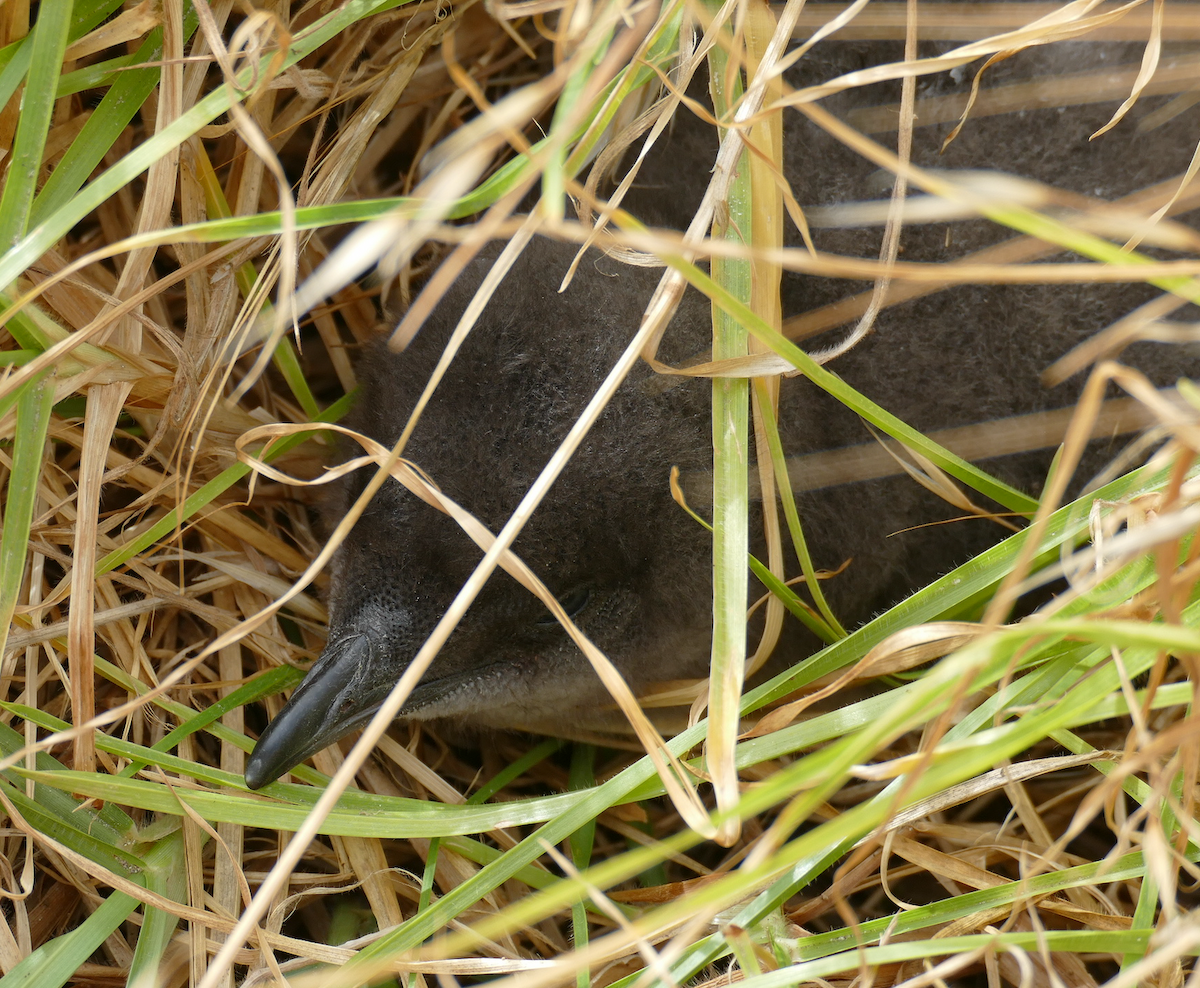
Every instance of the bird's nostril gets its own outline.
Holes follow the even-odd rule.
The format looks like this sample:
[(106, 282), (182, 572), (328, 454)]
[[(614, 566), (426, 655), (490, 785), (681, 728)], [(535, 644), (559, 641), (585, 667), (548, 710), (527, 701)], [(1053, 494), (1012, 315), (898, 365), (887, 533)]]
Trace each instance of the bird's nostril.
[[(591, 598), (591, 590), (587, 587), (582, 587), (564, 594), (558, 598), (558, 602), (568, 617), (573, 619), (580, 615), (587, 606)], [(552, 627), (558, 624), (557, 619), (551, 613), (546, 613), (536, 622), (539, 627)]]

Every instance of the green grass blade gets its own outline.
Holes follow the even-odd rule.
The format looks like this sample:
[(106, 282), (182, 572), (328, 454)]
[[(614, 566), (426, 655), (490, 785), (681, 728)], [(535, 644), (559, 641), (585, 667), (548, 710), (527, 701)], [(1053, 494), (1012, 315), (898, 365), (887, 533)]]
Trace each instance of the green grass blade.
[[(126, 983), (131, 988), (149, 988), (163, 983), (160, 974), (164, 954), (178, 925), (178, 918), (166, 911), (146, 905)], [(159, 840), (145, 856), (146, 867), (145, 882), (148, 889), (170, 900), (182, 903), (187, 902), (187, 872), (183, 829), (178, 829)]]
[(60, 72), (67, 44), (74, 0), (43, 0), (31, 34), (31, 59), (7, 175), (0, 201), (0, 245), (9, 246), (23, 238), (27, 230), (47, 137), (51, 126)]
[[(160, 82), (161, 70), (158, 66), (117, 72), (111, 86), (53, 171), (33, 204), (31, 223), (40, 223), (65, 206), (84, 184)], [(162, 32), (161, 28), (153, 30), (130, 60), (135, 65), (159, 61), (162, 56)], [(189, 4), (184, 20), (184, 41), (190, 38), (197, 28), (197, 17)]]
[(139, 904), (137, 900), (122, 892), (114, 892), (75, 929), (44, 944), (22, 960), (6, 975), (0, 979), (0, 988), (59, 988), (73, 979), (80, 968), (103, 943), (132, 914)]
[[(727, 813), (737, 804), (739, 784), (733, 764), (746, 660), (746, 602), (750, 588), (746, 561), (749, 554), (749, 380), (745, 378), (714, 378), (711, 383), (713, 463), (713, 629), (709, 683), (709, 726), (707, 752), (718, 810)], [(745, 245), (754, 220), (749, 155), (744, 148), (738, 157), (726, 200), (727, 216), (719, 225), (714, 222), (713, 237)], [(709, 55), (710, 90), (718, 118), (726, 117), (743, 93), (740, 70), (732, 69), (724, 49), (717, 45)], [(749, 354), (749, 337), (745, 328), (725, 309), (713, 306), (713, 360), (741, 358)], [(753, 276), (750, 260), (712, 258), (712, 278), (746, 306), (752, 298)], [(717, 840), (727, 847), (736, 839), (736, 828), (725, 827)]]
[(25, 384), (18, 397), (12, 468), (8, 481), (3, 520), (3, 532), (0, 536), (0, 655), (4, 651), (10, 627), (19, 599), (24, 576), (32, 521), (37, 495), (48, 426), (54, 399), (53, 377), (43, 376)]
[[(138, 856), (122, 847), (109, 842), (110, 835), (88, 829), (95, 821), (95, 814), (78, 811), (72, 819), (61, 811), (61, 807), (68, 805), (79, 811), (80, 803), (63, 790), (51, 794), (39, 792), (37, 800), (29, 799), (22, 788), (12, 785), (6, 780), (0, 780), (0, 788), (29, 824), (39, 832), (86, 858), (117, 874), (134, 875), (141, 873), (144, 864)], [(12, 769), (11, 773), (22, 775), (24, 770)]]
[(105, 60), (64, 74), (60, 77), (57, 95), (60, 98), (89, 90), (99, 89), (109, 86), (122, 75), (125, 70), (140, 63), (135, 54), (129, 54)]
[(832, 611), (823, 592), (803, 531), (791, 484), (776, 418), (767, 400), (766, 389), (762, 388), (758, 406), (761, 410), (763, 430), (766, 436), (788, 530), (808, 589), (821, 616), (833, 635), (833, 640), (845, 637), (847, 633)]
[[(33, 39), (32, 34), (0, 48), (0, 106), (7, 104), (26, 77), (32, 60)], [(74, 4), (71, 12), (72, 20), (68, 30), (68, 43), (76, 41), (98, 25), (121, 5), (122, 0), (102, 0), (98, 3), (84, 0)], [(67, 95), (59, 90), (58, 96)]]
[[(573, 747), (569, 778), (569, 785), (572, 790), (588, 789), (595, 785), (594, 767), (595, 757), (595, 746), (580, 743)], [(573, 865), (578, 872), (584, 872), (591, 864), (595, 841), (596, 823), (593, 819), (571, 835), (568, 841)], [(572, 905), (572, 927), (575, 950), (584, 949), (589, 941), (589, 931), (586, 900), (580, 900)], [(576, 980), (577, 988), (589, 988), (591, 981), (590, 968), (584, 967), (577, 974)]]
[[(114, 847), (123, 848), (131, 841), (134, 830), (133, 821), (118, 807), (112, 804), (89, 807), (86, 811), (81, 810), (79, 802), (54, 789), (34, 789), (34, 800), (72, 827), (82, 826), (88, 834)], [(6, 757), (25, 750), (25, 739), (7, 724), (0, 724), (0, 754)], [(38, 752), (35, 763), (37, 768), (48, 771), (65, 770), (65, 766), (46, 752)], [(51, 717), (50, 730), (63, 730), (71, 725)], [(20, 781), (16, 775), (10, 774), (6, 778), (15, 785)]]

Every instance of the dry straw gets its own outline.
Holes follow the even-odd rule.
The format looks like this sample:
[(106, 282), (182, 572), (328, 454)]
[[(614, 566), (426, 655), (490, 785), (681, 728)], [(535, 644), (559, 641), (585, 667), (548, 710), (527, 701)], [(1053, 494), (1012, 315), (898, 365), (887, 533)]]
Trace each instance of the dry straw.
[[(470, 977), (518, 988), (567, 984), (930, 984), (960, 976), (995, 984), (1185, 984), (1200, 942), (1187, 891), (1197, 879), (1197, 488), (1200, 394), (1185, 382), (1170, 396), (1112, 359), (1137, 340), (1195, 343), (1196, 234), (1183, 218), (1198, 202), (1191, 169), (1111, 203), (1031, 182), (920, 168), (908, 150), (923, 127), (1051, 108), (1066, 115), (1111, 100), (1147, 134), (1192, 118), (1200, 13), (1189, 3), (873, 3), (425, 2), (118, 4), (109, 0), (49, 0), (0, 6), (0, 323), (0, 612), (1, 984), (350, 985), (389, 975), (415, 986)], [(384, 710), (352, 750), (330, 749), (260, 796), (241, 785), (246, 750), (324, 642), (323, 568), (352, 519), (325, 538), (312, 495), (355, 384), (353, 352), (383, 331), (403, 346), (456, 274), (493, 237), (511, 241), (437, 372), (443, 373), (515, 253), (535, 234), (600, 245), (624, 258), (666, 266), (631, 346), (509, 524), (492, 534), (402, 459), (403, 447), (367, 446), (376, 489), (392, 476), (464, 526), (487, 555)], [(710, 682), (668, 683), (641, 704), (509, 545), (625, 374), (642, 358), (672, 379), (708, 376), (738, 425), (714, 475), (680, 477), (676, 495), (717, 529), (714, 673)], [(1161, 293), (1046, 370), (1056, 381), (1098, 364), (1076, 412), (1041, 413), (923, 435), (846, 388), (826, 367), (897, 306), (962, 285), (1132, 281)], [(542, 599), (596, 666), (634, 726), (628, 752), (502, 736), (472, 755), (416, 724), (387, 730), (392, 715), (496, 565)], [(905, 472), (947, 500), (947, 514), (998, 514), (988, 496), (1032, 528), (847, 637), (806, 554), (792, 492)], [(619, 207), (648, 145), (667, 140), (674, 115), (696, 112), (722, 127), (711, 186), (687, 232), (648, 229)], [(781, 130), (799, 114), (892, 177), (891, 201), (807, 210), (783, 179)], [(799, 371), (865, 416), (881, 441), (789, 461), (775, 430), (780, 374)], [(1140, 474), (1110, 479), (1099, 500), (1060, 506), (1087, 439), (1144, 430), (1157, 455)], [(1017, 53), (1079, 40), (1137, 45), (1134, 60), (1006, 82), (994, 70)], [(904, 258), (905, 229), (983, 215), (1012, 237), (935, 264)], [(682, 367), (659, 362), (658, 347), (687, 284), (715, 300), (714, 348)], [(1065, 443), (1040, 501), (1016, 494), (960, 458), (1056, 446)], [(831, 642), (801, 669), (745, 692), (743, 678), (764, 664), (789, 609)], [(762, 637), (746, 640), (748, 504), (768, 503), (764, 561), (752, 572), (770, 590)], [(802, 313), (780, 310), (782, 271), (847, 279), (842, 295)], [(847, 40), (865, 45), (864, 67), (795, 88), (783, 73)], [(818, 252), (813, 231), (879, 224), (885, 231), (878, 257)], [(821, 100), (879, 82), (899, 82), (899, 101), (836, 116)], [(1055, 576), (1068, 587), (1033, 620), (1010, 623), (1013, 600)], [(975, 77), (967, 95), (931, 91), (946, 72)], [(805, 600), (785, 589), (792, 548), (800, 555)], [(715, 103), (700, 103), (691, 76), (709, 72)], [(832, 329), (836, 346), (803, 353), (797, 345)], [(546, 198), (531, 217), (517, 211), (540, 180)]]

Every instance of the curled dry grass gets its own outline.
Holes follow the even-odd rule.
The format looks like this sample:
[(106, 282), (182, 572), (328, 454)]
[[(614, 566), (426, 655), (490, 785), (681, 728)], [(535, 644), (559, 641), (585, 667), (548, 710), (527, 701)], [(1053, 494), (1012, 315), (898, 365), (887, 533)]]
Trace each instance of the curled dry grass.
[[(743, 713), (772, 707), (749, 736), (736, 738), (744, 645), (745, 475), (717, 477), (718, 661), (708, 699), (712, 717), (669, 743), (671, 758), (697, 757), (705, 734), (714, 797), (698, 797), (690, 771), (623, 754), (500, 739), (473, 762), (417, 727), (367, 739), (353, 790), (325, 786), (344, 758), (329, 750), (260, 797), (240, 785), (245, 750), (323, 641), (322, 547), (307, 492), (265, 478), (248, 487), (252, 454), (294, 478), (320, 474), (329, 434), (306, 430), (263, 450), (243, 437), (266, 424), (336, 422), (354, 386), (353, 348), (378, 332), (380, 285), (406, 304), (439, 239), (454, 269), (486, 237), (532, 232), (511, 211), (537, 178), (602, 210), (583, 168), (608, 134), (662, 128), (700, 59), (769, 68), (843, 9), (820, 4), (764, 10), (538, 3), (190, 6), (46, 1), (0, 8), (0, 141), (7, 169), (1, 205), (4, 371), (0, 387), (4, 528), (0, 548), (4, 779), (0, 985), (125, 982), (350, 984), (385, 974), (416, 981), (488, 976), (519, 986), (741, 978), (762, 985), (847, 981), (872, 970), (875, 982), (1182, 983), (1200, 939), (1188, 907), (1196, 860), (1194, 696), (1196, 392), (1167, 403), (1132, 372), (1106, 363), (1086, 394), (1030, 535), (989, 553), (740, 701)], [(1195, 40), (1200, 20), (1187, 5), (939, 4), (921, 25), (948, 53), (793, 93), (764, 71), (719, 98), (758, 152), (733, 189), (714, 187), (686, 241), (612, 215), (604, 239), (665, 257), (668, 285), (699, 284), (722, 303), (712, 358), (769, 376), (797, 366), (871, 419), (906, 465), (872, 447), (819, 462), (760, 464), (769, 486), (908, 470), (966, 511), (980, 492), (1026, 514), (1036, 508), (948, 453), (1043, 445), (1067, 423), (1042, 417), (927, 437), (871, 409), (793, 344), (951, 283), (1145, 279), (1164, 293), (1053, 370), (1063, 377), (1138, 338), (1192, 339), (1169, 315), (1194, 294), (1194, 264), (1131, 254), (1147, 245), (1195, 254), (1190, 228), (1145, 223), (1191, 210), (1197, 191), (1179, 179), (1104, 209), (1041, 188), (961, 184), (910, 166), (902, 149), (913, 122), (957, 118), (963, 104), (915, 98), (840, 123), (818, 101), (839, 87), (945, 72), (1014, 47), (1082, 35), (1147, 42), (1143, 66), (1096, 69), (1050, 88), (1057, 105), (1168, 94), (1161, 120), (1194, 99), (1192, 62), (1157, 58), (1156, 39)], [(884, 262), (712, 240), (712, 280), (692, 261), (714, 213), (744, 230), (757, 208), (802, 213), (776, 181), (779, 110), (804, 113), (927, 197), (878, 216), (809, 214), (809, 223), (888, 222)], [(1088, 436), (1152, 426), (1169, 441), (1150, 467), (1103, 490), (1104, 511), (1057, 506), (1072, 459)], [(894, 252), (901, 224), (983, 213), (1015, 236), (950, 265), (909, 265)], [(777, 300), (748, 288), (746, 255), (758, 264), (875, 282), (875, 289), (781, 321)], [(996, 627), (1032, 570), (1091, 538), (1091, 547), (1061, 558), (1072, 587), (1035, 621)], [(816, 718), (797, 719), (817, 690), (921, 667), (922, 675)], [(904, 5), (877, 3), (845, 14), (842, 37), (905, 38)], [(1045, 91), (985, 83), (972, 113), (1013, 112)], [(548, 211), (542, 231), (583, 241), (592, 230)], [(684, 13), (717, 48), (680, 46)], [(1030, 264), (1067, 248), (1104, 265)], [(744, 409), (749, 383), (732, 377), (719, 400)], [(869, 137), (900, 122), (900, 155)], [(788, 517), (773, 522), (772, 569), (780, 562)], [(1100, 401), (1109, 378), (1131, 394), (1121, 406)], [(428, 302), (419, 301), (398, 329), (411, 334)], [(703, 684), (657, 700), (694, 702)], [(759, 405), (770, 405), (771, 380), (755, 383)], [(651, 316), (670, 315), (666, 291)]]

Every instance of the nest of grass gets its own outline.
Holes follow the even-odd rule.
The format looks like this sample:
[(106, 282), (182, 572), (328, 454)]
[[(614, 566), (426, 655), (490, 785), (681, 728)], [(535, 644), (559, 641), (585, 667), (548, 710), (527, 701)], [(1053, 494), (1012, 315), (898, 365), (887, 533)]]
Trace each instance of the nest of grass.
[[(0, 988), (13, 984), (357, 984), (375, 980), (611, 985), (743, 980), (750, 984), (1183, 984), (1200, 941), (1188, 891), (1197, 873), (1195, 685), (1197, 395), (1168, 402), (1133, 371), (1103, 363), (1074, 416), (966, 436), (925, 436), (838, 393), (911, 456), (910, 468), (963, 511), (1001, 487), (945, 450), (1065, 444), (1040, 503), (1018, 504), (1030, 530), (743, 698), (747, 475), (715, 478), (718, 583), (713, 684), (685, 684), (667, 699), (709, 715), (668, 743), (643, 724), (641, 755), (504, 737), (471, 756), (417, 726), (370, 730), (354, 751), (327, 750), (260, 796), (241, 784), (246, 751), (323, 644), (325, 543), (311, 489), (281, 481), (318, 478), (355, 384), (353, 350), (385, 330), (382, 312), (408, 310), (397, 331), (411, 335), (431, 300), (407, 307), (440, 253), (457, 265), (486, 239), (529, 231), (516, 208), (540, 179), (548, 204), (573, 194), (587, 222), (545, 207), (540, 231), (660, 255), (668, 287), (691, 282), (720, 300), (711, 364), (738, 359), (743, 373), (823, 372), (793, 344), (957, 283), (1146, 281), (1159, 295), (1058, 368), (1067, 375), (1139, 338), (1192, 340), (1194, 330), (1167, 317), (1196, 295), (1193, 235), (1159, 221), (1193, 206), (1189, 174), (1122, 203), (1121, 210), (955, 182), (907, 163), (914, 124), (1118, 100), (1147, 127), (1167, 126), (1192, 103), (1200, 16), (1189, 4), (929, 4), (915, 28), (903, 3), (714, 6), (371, 2), (246, 7), (45, 0), (0, 12), (0, 145), (4, 153), (0, 414), (3, 820)], [(708, 236), (712, 227), (760, 230), (764, 211), (837, 226), (853, 216), (808, 216), (775, 180), (785, 107), (895, 174), (934, 203), (925, 218), (883, 205), (883, 253), (869, 259)], [(612, 206), (598, 179), (626, 146), (665, 129), (704, 64), (716, 82), (716, 117), (730, 126), (712, 188), (688, 235), (645, 229)], [(922, 81), (1074, 38), (1137, 42), (1140, 61), (993, 87), (985, 70), (968, 97), (918, 93)], [(1085, 440), (1115, 427), (1152, 426), (1157, 458), (1074, 505), (1058, 508)], [(907, 265), (899, 253), (903, 225), (982, 215), (1015, 237), (945, 265)], [(830, 38), (908, 43), (910, 55), (793, 92), (774, 69), (820, 52)], [(782, 314), (769, 277), (737, 281), (743, 260), (872, 285), (807, 312)], [(901, 103), (841, 120), (822, 113), (821, 97), (882, 80), (904, 80)], [(1069, 575), (1069, 588), (1031, 621), (1008, 623), (1013, 601), (1047, 562)], [(807, 720), (801, 709), (859, 679), (886, 677), (872, 696)], [(888, 456), (874, 464), (824, 463), (836, 482), (893, 470)], [(718, 400), (746, 408), (747, 381), (734, 378)], [(1089, 263), (1031, 265), (1066, 249)], [(670, 290), (652, 303), (651, 320), (670, 317)], [(1121, 407), (1103, 401), (1111, 380), (1130, 394)], [(767, 644), (784, 611), (769, 604)]]

